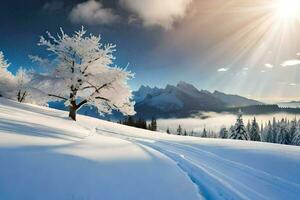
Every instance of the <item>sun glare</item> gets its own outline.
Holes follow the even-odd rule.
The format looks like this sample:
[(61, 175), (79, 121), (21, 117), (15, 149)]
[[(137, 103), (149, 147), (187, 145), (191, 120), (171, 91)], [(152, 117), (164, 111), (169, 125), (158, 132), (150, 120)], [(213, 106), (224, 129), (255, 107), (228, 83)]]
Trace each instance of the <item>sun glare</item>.
[(276, 6), (277, 12), (277, 14), (280, 19), (287, 20), (293, 20), (297, 19), (300, 15), (300, 0), (276, 0), (278, 1)]

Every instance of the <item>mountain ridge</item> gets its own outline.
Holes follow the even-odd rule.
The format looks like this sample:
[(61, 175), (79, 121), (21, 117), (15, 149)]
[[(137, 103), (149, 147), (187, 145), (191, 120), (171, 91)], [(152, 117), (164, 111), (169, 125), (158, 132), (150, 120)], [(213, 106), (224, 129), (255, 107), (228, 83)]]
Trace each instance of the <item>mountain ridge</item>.
[(221, 111), (226, 108), (233, 107), (240, 107), (256, 105), (260, 105), (264, 104), (264, 103), (237, 95), (227, 94), (222, 92), (216, 91), (212, 92), (205, 90), (200, 90), (193, 85), (184, 81), (180, 81), (177, 85), (172, 85), (168, 84), (165, 88), (151, 87), (142, 85), (140, 89), (134, 92), (133, 93), (136, 104), (135, 108), (138, 114), (142, 116), (147, 118), (151, 116), (158, 117), (185, 117), (197, 112), (202, 111)]

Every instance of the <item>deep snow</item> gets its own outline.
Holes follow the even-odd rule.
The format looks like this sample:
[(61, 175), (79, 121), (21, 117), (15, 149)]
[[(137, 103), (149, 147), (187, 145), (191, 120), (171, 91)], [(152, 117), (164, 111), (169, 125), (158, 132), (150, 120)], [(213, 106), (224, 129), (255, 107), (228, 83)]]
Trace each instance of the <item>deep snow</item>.
[(83, 116), (78, 116), (78, 122), (72, 122), (66, 118), (67, 113), (47, 108), (21, 104), (0, 98), (0, 199), (88, 199), (103, 199), (107, 200), (122, 199), (138, 200), (151, 199), (159, 200), (178, 199), (184, 200), (203, 199), (300, 199), (300, 147), (254, 142), (196, 138), (190, 137), (174, 136), (137, 129), (109, 122)]

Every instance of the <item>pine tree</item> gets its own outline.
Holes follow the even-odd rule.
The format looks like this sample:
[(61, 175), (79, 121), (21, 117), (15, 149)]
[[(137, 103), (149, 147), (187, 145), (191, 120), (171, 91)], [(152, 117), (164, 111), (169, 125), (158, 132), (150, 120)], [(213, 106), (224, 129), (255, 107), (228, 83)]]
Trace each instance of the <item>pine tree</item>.
[(184, 136), (187, 136), (187, 132), (188, 131), (184, 130)]
[(297, 121), (295, 118), (291, 123), (289, 133), (287, 137), (288, 144), (292, 144), (293, 142), (293, 140), (297, 133), (296, 134), (297, 130)]
[(190, 135), (193, 136), (194, 136), (194, 130), (192, 130)]
[(182, 135), (182, 128), (180, 124), (177, 129), (177, 135)]
[(248, 139), (247, 134), (243, 121), (242, 117), (242, 113), (240, 109), (237, 116), (237, 120), (236, 123), (234, 127), (234, 129), (230, 137), (232, 139), (242, 140), (246, 140)]
[(202, 134), (202, 136), (200, 137), (206, 138), (208, 136), (207, 133), (206, 128), (204, 128)]
[(224, 127), (222, 127), (219, 133), (219, 137), (224, 139), (228, 138), (228, 134), (229, 136), (227, 129)]
[(134, 126), (135, 122), (134, 123), (134, 118), (131, 116), (129, 116), (127, 120), (127, 125), (130, 126)]
[(295, 145), (300, 146), (300, 130), (299, 125), (296, 130), (295, 135), (292, 141), (292, 144)]
[(235, 134), (235, 128), (232, 124), (232, 126), (230, 126), (229, 133), (229, 137), (230, 139), (231, 135)]
[(1, 97), (10, 98), (11, 92), (14, 89), (15, 83), (13, 74), (8, 70), (8, 68), (10, 65), (10, 63), (6, 60), (2, 51), (0, 51), (0, 95)]
[(273, 134), (272, 125), (270, 121), (269, 120), (267, 127), (264, 132), (265, 132), (265, 141), (271, 143), (273, 142)]
[(246, 126), (246, 130), (249, 137), (250, 134), (251, 124), (249, 119)]
[(281, 123), (280, 121), (278, 136), (277, 137), (277, 143), (282, 144), (288, 144), (288, 134), (289, 134), (287, 125), (287, 121), (283, 119), (282, 119)]
[(257, 122), (256, 123), (256, 118), (254, 117), (253, 121), (252, 121), (249, 134), (250, 140), (255, 141), (261, 141), (261, 138), (259, 134), (259, 126)]
[(276, 122), (275, 116), (273, 119), (272, 128), (272, 137), (271, 142), (273, 143), (277, 143), (277, 138), (278, 134), (279, 126)]
[(169, 129), (168, 127), (166, 131), (168, 133), (166, 134), (171, 134)]
[(151, 130), (153, 131), (157, 131), (157, 123), (155, 118), (153, 117), (152, 116), (151, 125)]
[(145, 120), (144, 119), (140, 117), (137, 121), (136, 121), (134, 126), (138, 128), (147, 129), (147, 125)]

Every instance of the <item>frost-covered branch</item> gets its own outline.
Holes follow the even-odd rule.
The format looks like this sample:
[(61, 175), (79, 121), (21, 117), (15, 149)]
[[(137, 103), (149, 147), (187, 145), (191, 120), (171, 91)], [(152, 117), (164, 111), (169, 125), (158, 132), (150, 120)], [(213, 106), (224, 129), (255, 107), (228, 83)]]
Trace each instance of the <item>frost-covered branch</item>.
[(111, 66), (115, 58), (113, 55), (116, 46), (112, 44), (103, 45), (101, 42), (101, 37), (92, 35), (86, 36), (86, 32), (83, 28), (77, 31), (71, 36), (67, 35), (62, 29), (56, 38), (51, 33), (47, 33), (47, 37), (41, 37), (38, 45), (43, 46), (52, 53), (51, 58), (55, 60), (56, 66), (52, 73), (44, 75), (37, 75), (35, 81), (41, 91), (45, 92), (50, 97), (66, 101), (66, 104), (70, 106), (70, 115), (74, 120), (76, 117), (76, 110), (85, 104), (91, 105), (96, 107), (100, 113), (110, 113), (112, 109), (116, 109), (125, 114), (134, 114), (131, 89), (130, 91), (127, 82), (133, 77), (132, 73), (120, 68)]
[(0, 67), (2, 68), (6, 68), (10, 66), (10, 62), (9, 64), (8, 62), (9, 61), (5, 60), (4, 55), (2, 51), (0, 51)]
[(46, 105), (47, 103), (47, 98), (45, 98), (42, 92), (41, 92), (36, 88), (35, 88), (33, 84), (30, 84), (32, 77), (32, 73), (26, 70), (22, 67), (20, 67), (15, 75), (8, 71), (9, 63), (4, 58), (4, 56), (2, 52), (0, 52), (0, 96), (14, 100), (20, 102), (36, 104), (41, 105)]

